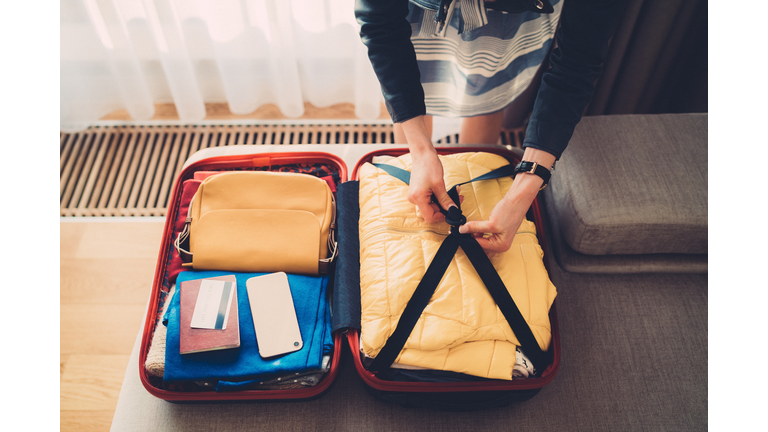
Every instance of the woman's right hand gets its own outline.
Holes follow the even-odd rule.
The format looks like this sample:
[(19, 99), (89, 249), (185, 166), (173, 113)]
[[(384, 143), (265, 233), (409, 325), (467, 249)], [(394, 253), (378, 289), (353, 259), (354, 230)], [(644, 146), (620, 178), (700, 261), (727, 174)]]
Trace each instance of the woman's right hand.
[(447, 193), (443, 176), (443, 168), (434, 147), (431, 152), (427, 152), (417, 155), (412, 153), (412, 169), (408, 197), (409, 202), (417, 206), (419, 210), (426, 222), (431, 223), (438, 222), (444, 220), (444, 216), (439, 207), (436, 203), (432, 202), (432, 194), (436, 197), (442, 208), (447, 210), (451, 206), (456, 206)]
[(406, 137), (412, 158), (412, 165), (408, 198), (409, 202), (415, 204), (427, 223), (432, 223), (444, 220), (444, 216), (440, 211), (440, 207), (431, 201), (433, 193), (442, 208), (447, 210), (451, 206), (456, 206), (447, 193), (444, 181), (442, 164), (428, 134), (422, 117), (416, 117), (402, 123), (403, 131)]

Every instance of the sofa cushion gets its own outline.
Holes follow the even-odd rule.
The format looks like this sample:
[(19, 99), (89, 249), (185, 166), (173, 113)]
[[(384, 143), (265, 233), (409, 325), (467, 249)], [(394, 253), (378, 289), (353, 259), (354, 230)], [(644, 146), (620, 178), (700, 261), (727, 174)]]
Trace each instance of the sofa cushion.
[(708, 242), (707, 185), (707, 114), (666, 114), (662, 115), (623, 115), (584, 117), (577, 127), (568, 147), (556, 165), (550, 185), (545, 191), (551, 212), (556, 212), (562, 237), (573, 250), (588, 255), (667, 254), (706, 254)]
[[(560, 225), (557, 213), (553, 212), (546, 212), (548, 216), (548, 225), (547, 239), (551, 240), (550, 250), (560, 268), (570, 273), (589, 274), (628, 274), (651, 273), (657, 274), (666, 273), (693, 274), (708, 274), (708, 254), (673, 254), (669, 253), (649, 254), (629, 254), (591, 255), (583, 254), (572, 249), (563, 239), (560, 232)], [(544, 194), (545, 210), (552, 207), (550, 194)]]

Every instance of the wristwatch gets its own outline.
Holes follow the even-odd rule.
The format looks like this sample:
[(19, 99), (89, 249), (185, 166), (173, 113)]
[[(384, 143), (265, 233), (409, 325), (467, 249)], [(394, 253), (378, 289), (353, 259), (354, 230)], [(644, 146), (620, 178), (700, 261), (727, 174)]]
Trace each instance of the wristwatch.
[(514, 168), (514, 177), (519, 173), (527, 173), (534, 174), (543, 179), (543, 183), (540, 189), (544, 189), (547, 185), (551, 177), (551, 173), (548, 169), (541, 165), (535, 162), (526, 161), (522, 161)]

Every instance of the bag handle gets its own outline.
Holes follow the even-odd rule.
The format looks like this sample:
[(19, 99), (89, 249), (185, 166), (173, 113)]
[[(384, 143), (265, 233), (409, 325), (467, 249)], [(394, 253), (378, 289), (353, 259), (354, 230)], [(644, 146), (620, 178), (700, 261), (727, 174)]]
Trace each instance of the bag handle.
[[(448, 192), (456, 206), (446, 211), (438, 204), (442, 213), (446, 215), (446, 220), (451, 226), (451, 232), (442, 243), (398, 321), (396, 328), (370, 366), (374, 373), (386, 371), (398, 356), (441, 280), (458, 248), (462, 248), (504, 316), (518, 340), (525, 354), (539, 371), (543, 371), (551, 361), (547, 352), (542, 351), (531, 330), (486, 254), (472, 235), (458, 233), (458, 227), (467, 221), (461, 213), (459, 196), (456, 190), (458, 186), (476, 181), (500, 178), (512, 175), (514, 171), (513, 165), (507, 165), (452, 187)], [(372, 164), (409, 185), (410, 172), (394, 166), (385, 164)], [(432, 201), (437, 202), (433, 194)]]
[(192, 258), (193, 253), (185, 248), (185, 247), (189, 249), (188, 242), (190, 234), (190, 226), (192, 221), (191, 212), (192, 206), (197, 195), (197, 193), (195, 193), (190, 201), (187, 211), (187, 215), (185, 219), (185, 224), (183, 229), (177, 236), (173, 241), (173, 245), (180, 257), (183, 259), (184, 257), (182, 253)]

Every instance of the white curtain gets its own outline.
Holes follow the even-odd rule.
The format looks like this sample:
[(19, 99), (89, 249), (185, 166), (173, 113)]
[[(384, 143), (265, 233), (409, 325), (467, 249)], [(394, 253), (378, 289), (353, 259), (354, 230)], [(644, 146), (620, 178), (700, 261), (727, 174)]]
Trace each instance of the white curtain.
[(249, 114), (263, 104), (274, 103), (289, 118), (301, 117), (305, 101), (319, 107), (345, 102), (354, 104), (357, 117), (361, 119), (379, 118), (382, 98), (380, 88), (359, 37), (353, 11), (354, 0), (61, 0), (60, 93), (60, 128), (64, 133), (82, 130), (110, 112), (125, 108), (134, 120), (146, 120), (154, 116), (154, 103), (174, 103), (181, 121), (192, 122), (205, 118), (205, 102), (226, 102), (234, 114)]

